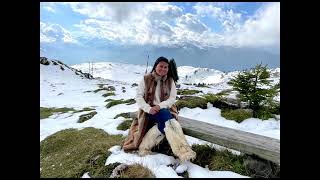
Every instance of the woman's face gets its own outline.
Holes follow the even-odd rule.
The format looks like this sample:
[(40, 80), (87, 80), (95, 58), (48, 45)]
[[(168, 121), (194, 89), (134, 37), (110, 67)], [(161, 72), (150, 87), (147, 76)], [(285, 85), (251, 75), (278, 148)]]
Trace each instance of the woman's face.
[(163, 76), (167, 74), (168, 72), (168, 68), (169, 64), (165, 62), (162, 61), (160, 62), (159, 63), (156, 67), (155, 69), (157, 74), (161, 76)]

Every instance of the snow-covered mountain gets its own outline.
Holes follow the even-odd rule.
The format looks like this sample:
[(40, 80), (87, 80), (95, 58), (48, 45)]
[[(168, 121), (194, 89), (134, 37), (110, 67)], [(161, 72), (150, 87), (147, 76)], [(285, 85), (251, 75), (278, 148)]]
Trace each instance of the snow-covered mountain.
[[(136, 89), (132, 84), (137, 83), (141, 80), (146, 70), (145, 66), (129, 64), (109, 62), (93, 63), (93, 79), (88, 75), (89, 63), (74, 65), (70, 67), (60, 62), (53, 60), (47, 60), (49, 63), (44, 62), (40, 63), (40, 107), (69, 107), (78, 110), (87, 107), (94, 108), (97, 113), (94, 117), (89, 120), (82, 123), (77, 123), (78, 117), (88, 112), (55, 114), (40, 121), (40, 142), (47, 137), (61, 130), (69, 128), (74, 128), (81, 129), (85, 127), (93, 127), (101, 129), (110, 134), (118, 134), (127, 135), (128, 131), (117, 130), (117, 126), (125, 120), (122, 116), (114, 120), (115, 115), (125, 112), (135, 112), (138, 108), (136, 103), (131, 105), (121, 104), (112, 107), (108, 109), (105, 107), (107, 98), (114, 99), (130, 99), (135, 97)], [(221, 116), (221, 110), (209, 104), (207, 109), (195, 108), (191, 109), (185, 107), (180, 110), (179, 115), (205, 122), (271, 137), (280, 139), (280, 121), (272, 118), (264, 121), (256, 118), (249, 118), (240, 123), (232, 120), (228, 120)], [(238, 72), (225, 73), (215, 69), (199, 68), (188, 66), (180, 66), (178, 69), (180, 88), (196, 89), (200, 90), (204, 93), (216, 93), (231, 87), (226, 83)], [(244, 177), (236, 173), (228, 171), (211, 171), (191, 163), (188, 166), (188, 173), (193, 177)], [(141, 158), (138, 155), (126, 153), (115, 147), (118, 151), (112, 152), (113, 159), (107, 159), (107, 161), (125, 160), (124, 157), (131, 159), (135, 159), (140, 162), (148, 160)], [(154, 173), (159, 177), (164, 177), (165, 168), (169, 168), (161, 163), (153, 164)], [(94, 92), (97, 88), (113, 86), (115, 94), (107, 97), (103, 97), (104, 91)], [(210, 144), (210, 143), (193, 137), (187, 136), (188, 144)], [(270, 70), (272, 78), (275, 82), (280, 80), (280, 68)], [(210, 84), (206, 87), (195, 87), (193, 83), (203, 83)], [(173, 169), (169, 177), (179, 177)], [(150, 156), (149, 161), (158, 162)], [(150, 65), (148, 72), (153, 68)], [(240, 153), (235, 150), (234, 153)]]
[[(97, 62), (90, 65), (87, 63), (83, 63), (71, 66), (76, 69), (78, 69), (84, 72), (89, 72), (89, 67), (92, 66), (93, 70), (92, 76), (96, 77), (100, 77), (106, 79), (131, 83), (135, 83), (142, 79), (142, 75), (146, 72), (150, 72), (153, 67), (149, 65), (147, 69), (146, 66), (121, 63), (109, 62)], [(236, 71), (227, 73), (214, 69), (193, 67), (191, 66), (178, 66), (179, 83), (189, 84), (200, 83), (210, 84), (214, 85), (224, 83), (222, 82), (227, 82), (235, 75), (240, 72)], [(280, 79), (280, 68), (277, 68), (268, 70), (271, 72), (271, 79)]]

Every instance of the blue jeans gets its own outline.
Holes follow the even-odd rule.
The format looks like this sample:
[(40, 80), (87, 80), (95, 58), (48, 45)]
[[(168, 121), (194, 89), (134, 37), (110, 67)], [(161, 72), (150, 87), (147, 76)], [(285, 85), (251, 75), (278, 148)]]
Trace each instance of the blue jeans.
[(173, 117), (169, 110), (167, 109), (159, 109), (161, 110), (157, 113), (153, 115), (151, 114), (147, 114), (148, 118), (148, 120), (156, 122), (158, 124), (158, 128), (160, 132), (164, 134), (165, 122), (173, 118)]

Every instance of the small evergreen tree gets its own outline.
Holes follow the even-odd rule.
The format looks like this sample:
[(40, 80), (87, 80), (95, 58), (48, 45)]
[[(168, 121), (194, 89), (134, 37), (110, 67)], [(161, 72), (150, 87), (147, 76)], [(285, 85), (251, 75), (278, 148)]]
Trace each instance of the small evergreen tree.
[(261, 63), (254, 68), (241, 72), (233, 79), (228, 82), (234, 89), (240, 93), (240, 99), (243, 101), (248, 102), (249, 106), (254, 112), (254, 117), (257, 117), (257, 112), (263, 108), (273, 106), (275, 103), (273, 99), (275, 95), (279, 92), (280, 85), (279, 83), (274, 86), (270, 87), (270, 80), (268, 80), (270, 74), (267, 70), (267, 65), (263, 67)]

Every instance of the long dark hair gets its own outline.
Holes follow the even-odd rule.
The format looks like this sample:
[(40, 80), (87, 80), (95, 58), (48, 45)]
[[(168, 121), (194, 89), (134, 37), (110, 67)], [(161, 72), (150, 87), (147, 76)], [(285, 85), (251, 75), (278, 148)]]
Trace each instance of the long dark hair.
[(156, 66), (162, 61), (167, 63), (169, 64), (168, 68), (169, 67), (167, 76), (170, 77), (172, 77), (175, 83), (177, 82), (179, 78), (178, 75), (176, 64), (173, 58), (169, 61), (167, 58), (160, 56), (162, 57), (160, 57), (156, 60), (152, 69), (151, 72), (155, 71)]

